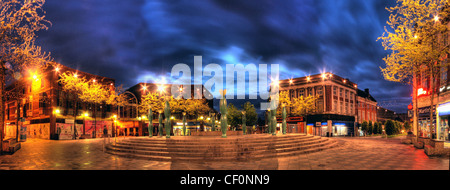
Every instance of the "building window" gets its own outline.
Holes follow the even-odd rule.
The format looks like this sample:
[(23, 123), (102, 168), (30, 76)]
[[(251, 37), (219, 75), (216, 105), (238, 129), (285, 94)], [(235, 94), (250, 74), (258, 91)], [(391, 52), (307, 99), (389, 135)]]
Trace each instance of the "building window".
[(333, 111), (337, 112), (338, 110), (337, 111), (338, 103), (336, 100), (333, 102)]
[[(446, 67), (442, 67), (441, 70), (440, 86), (443, 86), (447, 84), (447, 74), (448, 70), (447, 72), (448, 68)], [(447, 58), (446, 60), (443, 61), (447, 62)]]
[(348, 106), (348, 102), (346, 102), (345, 105), (345, 114), (348, 114), (349, 113)]
[(343, 90), (344, 92), (343, 88), (340, 88), (340, 91), (339, 96), (342, 97), (343, 97)]
[(322, 95), (323, 93), (323, 88), (324, 87), (321, 86), (317, 87), (317, 93), (318, 95)]
[(340, 113), (343, 113), (343, 106), (344, 108), (343, 103), (341, 100), (340, 105)]
[(353, 103), (350, 103), (350, 113), (352, 116), (354, 112), (353, 111)]
[(337, 96), (337, 87), (335, 85), (333, 88), (333, 95)]
[(345, 99), (348, 99), (348, 92), (350, 91), (346, 90), (345, 91)]
[(360, 124), (362, 121), (361, 114), (361, 110), (358, 110), (358, 120)]
[(305, 89), (301, 88), (303, 89), (299, 89), (299, 97), (302, 96), (304, 96), (305, 92), (304, 93)]
[(320, 113), (323, 112), (323, 108), (324, 104), (322, 99), (320, 100), (318, 100), (317, 107), (318, 107), (317, 111)]
[(308, 88), (308, 94), (309, 96), (313, 96), (313, 88)]

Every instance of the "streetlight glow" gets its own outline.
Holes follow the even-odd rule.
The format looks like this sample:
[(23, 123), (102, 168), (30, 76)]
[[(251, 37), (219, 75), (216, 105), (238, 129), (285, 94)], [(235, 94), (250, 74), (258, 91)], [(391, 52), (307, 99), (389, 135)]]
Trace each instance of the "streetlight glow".
[(434, 18), (435, 23), (436, 22), (439, 21), (439, 16), (436, 15)]
[(146, 91), (147, 90), (147, 86), (145, 85), (143, 85), (142, 88), (143, 91)]

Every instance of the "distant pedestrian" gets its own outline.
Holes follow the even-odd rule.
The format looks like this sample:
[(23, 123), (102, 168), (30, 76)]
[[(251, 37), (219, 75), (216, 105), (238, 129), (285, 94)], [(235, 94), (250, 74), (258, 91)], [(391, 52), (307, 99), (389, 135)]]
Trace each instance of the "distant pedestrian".
[(108, 131), (106, 125), (104, 125), (103, 133), (103, 137), (107, 137), (108, 135)]
[(74, 131), (73, 138), (71, 139), (75, 140), (76, 140), (76, 139), (78, 135), (78, 133), (76, 128), (74, 125)]

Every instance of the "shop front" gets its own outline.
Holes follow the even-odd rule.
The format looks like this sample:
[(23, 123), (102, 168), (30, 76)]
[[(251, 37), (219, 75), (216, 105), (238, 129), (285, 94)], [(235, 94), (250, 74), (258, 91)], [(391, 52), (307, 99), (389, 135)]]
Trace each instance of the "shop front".
[(437, 108), (437, 116), (438, 114), (437, 121), (438, 125), (436, 129), (437, 139), (439, 140), (450, 141), (450, 134), (448, 122), (450, 118), (450, 102), (446, 102), (448, 103), (439, 104)]
[[(350, 130), (350, 128), (353, 128), (353, 123), (341, 121), (335, 121), (329, 120), (328, 122), (324, 122), (316, 124), (316, 126), (314, 134), (318, 136), (347, 136), (351, 135)], [(314, 124), (310, 124), (311, 127)]]
[(326, 136), (330, 137), (343, 136), (353, 136), (354, 132), (355, 118), (352, 116), (348, 116), (329, 114), (325, 114), (321, 115), (317, 115), (309, 116), (307, 120), (308, 122), (307, 126), (313, 127), (312, 134), (319, 136)]
[(434, 137), (435, 134), (436, 136), (436, 131), (434, 127), (430, 127), (430, 123), (435, 123), (436, 118), (436, 114), (437, 113), (433, 112), (433, 122), (430, 122), (430, 106), (426, 106), (428, 107), (422, 107), (418, 109), (418, 127), (419, 137), (425, 137), (429, 138)]
[[(287, 117), (286, 120), (286, 125), (287, 123), (286, 129), (286, 133), (307, 133), (308, 131), (308, 130), (305, 126), (304, 118), (295, 116), (296, 117)], [(279, 117), (277, 119), (277, 128), (278, 132), (282, 133), (283, 132), (279, 130), (282, 129), (282, 119), (283, 118)]]

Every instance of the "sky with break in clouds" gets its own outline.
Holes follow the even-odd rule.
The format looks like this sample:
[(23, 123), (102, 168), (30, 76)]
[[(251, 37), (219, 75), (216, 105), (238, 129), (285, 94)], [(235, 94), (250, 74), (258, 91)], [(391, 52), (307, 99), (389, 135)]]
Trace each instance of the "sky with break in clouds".
[[(154, 82), (165, 76), (170, 82), (170, 74), (173, 64), (184, 63), (190, 65), (193, 73), (193, 56), (200, 54), (203, 58), (203, 64), (216, 63), (221, 65), (237, 63), (246, 64), (280, 64), (280, 79), (295, 78), (319, 73), (323, 71), (331, 72), (357, 83), (360, 89), (369, 88), (372, 95), (382, 107), (405, 113), (410, 102), (411, 87), (384, 80), (379, 67), (384, 65), (382, 59), (387, 53), (377, 39), (383, 34), (389, 14), (384, 8), (395, 5), (395, 0), (301, 0), (297, 1), (251, 0), (201, 1), (125, 0), (47, 0), (44, 6), (46, 17), (53, 25), (46, 31), (39, 32), (38, 42), (45, 51), (50, 51), (56, 62), (87, 72), (116, 79), (116, 83), (128, 88), (140, 82)], [(237, 106), (244, 103), (237, 101)]]

